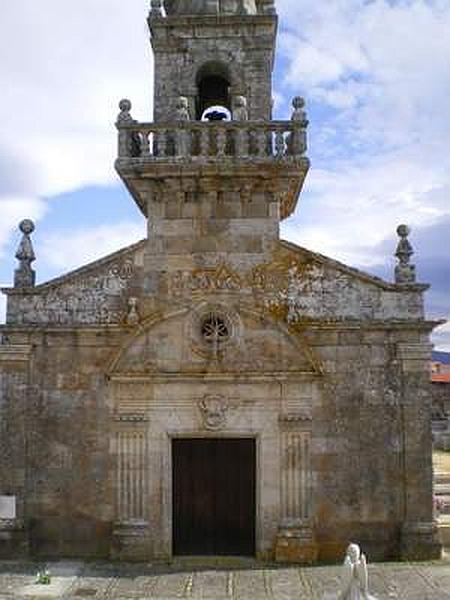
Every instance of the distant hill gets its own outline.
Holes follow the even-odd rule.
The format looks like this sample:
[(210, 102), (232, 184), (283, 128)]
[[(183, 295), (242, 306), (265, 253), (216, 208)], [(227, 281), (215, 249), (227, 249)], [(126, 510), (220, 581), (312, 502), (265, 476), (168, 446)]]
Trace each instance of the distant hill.
[(433, 351), (432, 354), (432, 361), (442, 363), (440, 364), (450, 365), (450, 352)]

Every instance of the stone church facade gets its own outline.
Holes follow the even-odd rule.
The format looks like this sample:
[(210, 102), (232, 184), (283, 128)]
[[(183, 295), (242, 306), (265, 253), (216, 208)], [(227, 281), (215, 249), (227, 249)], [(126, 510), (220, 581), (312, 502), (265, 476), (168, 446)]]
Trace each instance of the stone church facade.
[(117, 171), (148, 222), (147, 239), (45, 284), (34, 285), (32, 223), (24, 220), (14, 287), (7, 288), (7, 323), (0, 327), (0, 555), (20, 554), (107, 557), (129, 560), (169, 560), (175, 555), (229, 554), (307, 563), (340, 559), (349, 540), (360, 543), (372, 559), (435, 557), (439, 552), (433, 520), (429, 382), (430, 332), (436, 324), (424, 319), (423, 294), (427, 287), (416, 283), (407, 229), (400, 226), (396, 283), (388, 283), (279, 238), (279, 222), (293, 213), (309, 166), (306, 151), (307, 121), (302, 98), (294, 98), (292, 119), (273, 121), (271, 79), (278, 18), (273, 2), (169, 2), (167, 14), (159, 0), (153, 0), (149, 23), (155, 59), (155, 121), (141, 124), (132, 119), (130, 101), (120, 102)]

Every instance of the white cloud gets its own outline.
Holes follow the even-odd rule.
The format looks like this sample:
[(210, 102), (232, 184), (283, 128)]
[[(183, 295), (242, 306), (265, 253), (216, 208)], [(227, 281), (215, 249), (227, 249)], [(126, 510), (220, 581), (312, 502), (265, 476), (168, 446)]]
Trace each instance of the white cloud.
[[(327, 3), (309, 0), (279, 0), (282, 29), (280, 49), (288, 66), (279, 85), (284, 96), (293, 95), (302, 90), (321, 120), (311, 122), (309, 142), (312, 167), (297, 214), (284, 226), (285, 235), (301, 244), (367, 269), (392, 258), (380, 253), (386, 250), (383, 240), (392, 239), (392, 251), (396, 244), (395, 228), (401, 221), (412, 225), (416, 233), (448, 218), (450, 210), (450, 73), (448, 66), (450, 51), (450, 3), (442, 0), (372, 0), (331, 0)], [(443, 244), (436, 258), (450, 261), (450, 248)], [(450, 297), (446, 309), (450, 316)]]
[(66, 272), (102, 257), (107, 254), (136, 242), (145, 236), (145, 222), (138, 223), (130, 221), (87, 229), (83, 228), (75, 229), (65, 232), (59, 232), (48, 235), (41, 240), (39, 252), (39, 258), (50, 267), (60, 272)]
[(443, 325), (436, 329), (432, 337), (434, 343), (436, 348), (437, 349), (450, 352), (450, 323), (445, 323), (447, 324)]
[[(0, 111), (3, 117), (0, 132), (0, 146), (2, 153), (0, 160), (0, 254), (17, 219), (5, 216), (3, 208), (11, 196), (23, 195), (22, 186), (26, 186), (28, 217), (40, 218), (43, 213), (43, 198), (76, 189), (84, 185), (111, 183), (115, 178), (113, 166), (116, 150), (116, 132), (114, 123), (118, 110), (118, 102), (123, 96), (135, 100), (134, 115), (148, 121), (151, 113), (152, 65), (147, 26), (145, 20), (149, 3), (145, 0), (127, 0), (126, 5), (118, 0), (80, 0), (76, 2), (62, 2), (58, 0), (42, 0), (35, 2), (17, 0), (3, 5), (0, 27), (0, 53), (4, 58), (0, 64), (0, 78), (3, 84), (0, 99)], [(22, 215), (23, 203), (19, 198), (15, 213)]]

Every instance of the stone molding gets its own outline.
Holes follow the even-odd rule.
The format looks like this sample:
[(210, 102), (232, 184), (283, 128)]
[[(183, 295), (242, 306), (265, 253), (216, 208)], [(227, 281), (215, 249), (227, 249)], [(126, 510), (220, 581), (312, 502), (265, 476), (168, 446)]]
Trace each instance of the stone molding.
[(30, 359), (32, 351), (32, 345), (2, 345), (0, 348), (0, 362), (28, 362)]

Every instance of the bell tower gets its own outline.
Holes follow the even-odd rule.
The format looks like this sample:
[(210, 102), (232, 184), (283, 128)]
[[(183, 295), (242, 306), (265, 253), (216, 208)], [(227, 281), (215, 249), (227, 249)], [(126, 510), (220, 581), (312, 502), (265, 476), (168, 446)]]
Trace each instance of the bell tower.
[(165, 0), (152, 0), (148, 21), (155, 58), (154, 83), (154, 122), (138, 123), (131, 116), (131, 104), (127, 99), (121, 102), (117, 125), (119, 136), (117, 171), (148, 221), (148, 241), (144, 266), (147, 294), (160, 298), (167, 293), (171, 272), (212, 266), (225, 262), (232, 268), (249, 267), (270, 259), (271, 252), (279, 237), (279, 222), (294, 211), (309, 165), (305, 155), (307, 122), (302, 98), (294, 98), (292, 117), (287, 121), (272, 120), (272, 74), (278, 17), (272, 0)]
[[(182, 96), (188, 98), (189, 112), (193, 119), (200, 120), (210, 106), (220, 106), (232, 112), (235, 98), (241, 96), (246, 97), (249, 120), (270, 119), (272, 99), (272, 74), (277, 24), (277, 16), (272, 2), (248, 2), (244, 10), (245, 2), (225, 0), (215, 5), (216, 12), (211, 12), (213, 3), (203, 2), (185, 2), (183, 7), (176, 7), (176, 2), (166, 3), (167, 18), (159, 2), (155, 2), (148, 20), (155, 60), (155, 92), (154, 113), (155, 121), (167, 121), (173, 116), (178, 98)], [(199, 4), (205, 5), (201, 10)]]

